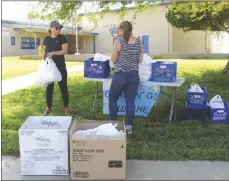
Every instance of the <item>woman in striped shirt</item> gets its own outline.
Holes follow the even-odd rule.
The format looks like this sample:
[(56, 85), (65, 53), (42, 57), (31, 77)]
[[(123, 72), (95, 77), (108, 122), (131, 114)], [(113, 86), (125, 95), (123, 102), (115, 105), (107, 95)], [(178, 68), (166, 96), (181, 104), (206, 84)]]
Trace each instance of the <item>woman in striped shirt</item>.
[(132, 129), (133, 121), (135, 113), (135, 100), (140, 80), (138, 73), (139, 68), (138, 65), (142, 62), (143, 54), (143, 47), (141, 41), (137, 38), (133, 36), (132, 31), (132, 24), (128, 21), (124, 21), (120, 24), (118, 32), (119, 36), (114, 42), (114, 47), (111, 59), (114, 64), (114, 69), (115, 73), (112, 79), (109, 96), (109, 107), (111, 120), (117, 120), (117, 114), (118, 110), (117, 101), (122, 92), (124, 92), (125, 99), (126, 103), (126, 127), (128, 134), (132, 133)]

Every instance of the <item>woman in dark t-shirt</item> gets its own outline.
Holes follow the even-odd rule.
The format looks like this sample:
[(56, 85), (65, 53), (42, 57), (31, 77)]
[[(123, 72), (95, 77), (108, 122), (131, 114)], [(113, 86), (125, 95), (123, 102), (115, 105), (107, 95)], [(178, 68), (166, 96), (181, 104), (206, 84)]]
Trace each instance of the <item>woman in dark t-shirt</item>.
[[(64, 110), (65, 114), (69, 114), (70, 112), (68, 106), (69, 102), (69, 98), (67, 82), (67, 71), (66, 67), (64, 54), (67, 54), (68, 50), (68, 45), (66, 37), (64, 35), (60, 34), (61, 29), (63, 26), (57, 21), (52, 21), (50, 24), (49, 34), (51, 35), (45, 37), (43, 44), (43, 56), (44, 58), (49, 57), (53, 60), (60, 72), (62, 76), (62, 81), (58, 82), (59, 86), (62, 96), (64, 106)], [(43, 115), (47, 115), (52, 112), (53, 90), (54, 92), (54, 83), (47, 85), (46, 92), (46, 102), (47, 106), (45, 111)]]

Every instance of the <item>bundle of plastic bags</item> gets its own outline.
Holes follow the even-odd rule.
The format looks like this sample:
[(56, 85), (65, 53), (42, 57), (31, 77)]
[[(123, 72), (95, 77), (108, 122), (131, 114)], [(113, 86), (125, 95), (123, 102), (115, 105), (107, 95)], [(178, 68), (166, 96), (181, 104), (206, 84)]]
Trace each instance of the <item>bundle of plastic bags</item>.
[(52, 83), (56, 81), (60, 81), (62, 80), (62, 76), (56, 65), (52, 59), (48, 58), (45, 59), (47, 60), (42, 59), (39, 66), (37, 73), (36, 80), (37, 85), (41, 86), (42, 87), (46, 87), (47, 85)]
[(211, 108), (216, 109), (224, 109), (225, 108), (223, 99), (222, 99), (220, 95), (217, 95), (215, 96), (210, 100), (209, 105)]
[(93, 129), (81, 130), (76, 131), (75, 134), (82, 135), (92, 135), (109, 136), (123, 136), (126, 134), (122, 131), (124, 130), (119, 131), (116, 129), (117, 125), (117, 123), (114, 125), (110, 123), (105, 123), (107, 124), (103, 124)]
[(196, 83), (192, 83), (190, 87), (189, 92), (201, 93), (205, 93), (204, 92), (201, 87), (197, 84)]
[(141, 81), (148, 81), (150, 79), (152, 72), (152, 67), (153, 59), (148, 55), (145, 54), (144, 53), (142, 62), (143, 63), (139, 64), (139, 76)]
[(110, 60), (110, 56), (109, 58), (108, 56), (97, 53), (96, 53), (93, 60), (96, 61), (105, 61)]

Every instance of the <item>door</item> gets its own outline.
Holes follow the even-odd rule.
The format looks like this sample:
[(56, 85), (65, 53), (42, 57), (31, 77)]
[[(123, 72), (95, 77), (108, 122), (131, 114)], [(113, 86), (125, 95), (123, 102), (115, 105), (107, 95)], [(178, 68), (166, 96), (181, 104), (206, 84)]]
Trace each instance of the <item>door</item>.
[(141, 37), (144, 49), (144, 53), (149, 53), (149, 36), (147, 35), (142, 35), (142, 37)]

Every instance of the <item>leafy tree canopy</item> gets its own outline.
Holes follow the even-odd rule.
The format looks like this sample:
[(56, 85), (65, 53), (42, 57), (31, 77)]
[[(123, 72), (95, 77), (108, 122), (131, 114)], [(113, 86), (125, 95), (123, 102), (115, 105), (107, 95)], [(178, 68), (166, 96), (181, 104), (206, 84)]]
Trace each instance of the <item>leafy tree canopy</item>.
[(185, 31), (197, 30), (210, 31), (224, 31), (229, 32), (229, 2), (212, 1), (206, 2), (201, 1), (199, 2), (174, 2), (170, 5), (166, 14), (167, 21), (173, 26), (177, 28), (183, 29)]
[(92, 2), (74, 1), (61, 1), (57, 2), (53, 1), (49, 1), (45, 1), (39, 2), (38, 8), (37, 6), (32, 7), (31, 11), (28, 14), (28, 19), (32, 20), (35, 19), (46, 21), (51, 21), (49, 20), (57, 19), (64, 24), (71, 24), (72, 26), (76, 26), (76, 24), (80, 24), (81, 20), (82, 20), (82, 16), (77, 16), (80, 14), (86, 12), (90, 12), (92, 9), (97, 11), (99, 13), (92, 13), (87, 16), (88, 19), (90, 23), (94, 23), (95, 27), (94, 28), (98, 26), (98, 24), (99, 20), (103, 18), (106, 14), (106, 13), (110, 12), (111, 7), (117, 7), (120, 9), (117, 11), (112, 13), (114, 13), (119, 14), (121, 19), (123, 19), (126, 14), (127, 7), (131, 5), (135, 5), (135, 12), (133, 16), (133, 20), (134, 18), (135, 20), (137, 13), (141, 12), (145, 10), (149, 7), (158, 4), (158, 2), (142, 1), (96, 1)]

